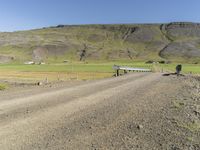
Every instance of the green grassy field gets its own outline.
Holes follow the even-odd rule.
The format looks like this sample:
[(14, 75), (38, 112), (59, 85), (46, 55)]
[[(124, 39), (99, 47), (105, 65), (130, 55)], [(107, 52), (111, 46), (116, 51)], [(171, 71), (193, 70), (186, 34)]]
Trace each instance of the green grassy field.
[[(77, 62), (66, 64), (60, 63), (62, 64), (57, 64), (35, 65), (13, 64), (4, 64), (0, 65), (0, 77), (1, 79), (16, 80), (43, 80), (47, 78), (52, 81), (59, 80), (66, 80), (73, 79), (84, 80), (97, 79), (111, 77), (114, 75), (115, 71), (112, 69), (113, 65), (117, 65), (133, 67), (144, 68), (149, 68), (153, 70), (155, 72), (163, 72), (161, 71), (168, 72), (175, 72), (175, 68), (177, 64), (146, 64), (143, 62), (136, 62), (120, 61), (117, 61), (113, 62), (91, 62), (83, 63)], [(183, 73), (187, 74), (188, 73), (196, 74), (200, 74), (200, 65), (188, 64), (183, 64)]]
[[(160, 69), (162, 69), (162, 68), (167, 71), (175, 71), (175, 68), (178, 63), (176, 65), (175, 63), (171, 64), (146, 64), (143, 62), (131, 62), (125, 61), (119, 62), (115, 61), (117, 62), (108, 62), (100, 63), (102, 62), (82, 63), (78, 62), (66, 64), (61, 64), (63, 63), (57, 64), (38, 65), (34, 65), (14, 64), (4, 64), (0, 65), (0, 71), (13, 71), (32, 72), (113, 72), (112, 66), (115, 65), (127, 66), (131, 67), (148, 68), (153, 68), (153, 66), (155, 66)], [(182, 64), (183, 68), (183, 73), (193, 73), (195, 74), (200, 73), (200, 65), (198, 64)]]
[[(188, 73), (195, 74), (200, 74), (200, 65), (198, 64), (182, 64), (182, 72), (185, 74), (190, 74)], [(157, 66), (162, 69), (162, 67), (164, 71), (171, 71), (175, 72), (175, 69), (177, 64), (161, 64), (157, 65)]]
[(94, 63), (86, 63), (88, 64), (83, 63), (79, 63), (61, 64), (56, 64), (38, 65), (32, 65), (14, 64), (8, 64), (0, 65), (0, 71), (13, 71), (34, 72), (113, 72), (112, 66), (116, 64), (117, 65), (121, 65), (133, 67), (147, 68), (151, 68), (153, 66), (151, 65), (139, 62), (132, 63), (130, 62), (114, 62), (100, 63), (96, 62)]

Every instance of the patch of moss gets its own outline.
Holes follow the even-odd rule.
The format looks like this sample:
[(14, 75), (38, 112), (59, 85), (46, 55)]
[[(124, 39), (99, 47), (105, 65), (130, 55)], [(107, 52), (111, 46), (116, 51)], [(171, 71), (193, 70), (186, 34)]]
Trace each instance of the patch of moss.
[(0, 91), (7, 89), (7, 85), (3, 84), (0, 84)]
[(182, 108), (185, 104), (182, 102), (176, 101), (171, 102), (173, 103), (173, 107), (177, 109), (178, 109)]
[(195, 122), (187, 123), (179, 123), (181, 122), (177, 123), (179, 127), (185, 128), (186, 129), (190, 131), (191, 132), (195, 133), (196, 132), (200, 132), (200, 121), (193, 121)]

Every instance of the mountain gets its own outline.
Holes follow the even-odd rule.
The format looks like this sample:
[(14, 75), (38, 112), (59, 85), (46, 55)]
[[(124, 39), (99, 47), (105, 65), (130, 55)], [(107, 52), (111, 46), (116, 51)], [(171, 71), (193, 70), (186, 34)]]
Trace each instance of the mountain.
[(173, 61), (196, 62), (200, 62), (200, 24), (196, 23), (182, 22), (174, 22), (176, 23), (162, 24), (130, 24), (108, 25), (60, 25), (53, 27), (46, 28), (27, 31), (9, 32), (0, 32), (0, 63), (13, 62), (35, 61), (56, 62), (61, 62), (65, 60), (104, 60), (108, 61), (115, 60), (140, 60), (144, 61), (153, 60), (166, 60)]

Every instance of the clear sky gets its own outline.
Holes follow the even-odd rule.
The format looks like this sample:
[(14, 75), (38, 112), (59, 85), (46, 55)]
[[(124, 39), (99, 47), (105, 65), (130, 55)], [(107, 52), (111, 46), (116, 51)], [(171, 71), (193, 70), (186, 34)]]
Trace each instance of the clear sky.
[(200, 22), (200, 0), (0, 0), (0, 31), (11, 31), (31, 29), (51, 26), (61, 24), (103, 24), (126, 23), (159, 23), (179, 21)]

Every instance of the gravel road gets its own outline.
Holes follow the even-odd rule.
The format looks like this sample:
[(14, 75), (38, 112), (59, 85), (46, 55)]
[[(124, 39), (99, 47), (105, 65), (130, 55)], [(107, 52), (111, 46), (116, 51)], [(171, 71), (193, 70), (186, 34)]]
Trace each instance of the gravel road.
[(180, 83), (180, 79), (176, 77), (164, 77), (158, 73), (137, 73), (119, 77), (82, 83), (73, 85), (54, 88), (44, 89), (34, 91), (28, 90), (24, 90), (24, 92), (11, 92), (0, 94), (0, 150), (54, 150), (77, 149), (141, 149), (160, 149), (187, 148), (192, 145), (182, 138), (183, 131), (180, 135), (169, 133), (171, 131), (175, 132), (177, 127), (172, 125), (169, 118), (170, 114), (171, 100), (178, 95), (180, 96), (185, 83)]

